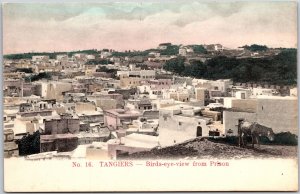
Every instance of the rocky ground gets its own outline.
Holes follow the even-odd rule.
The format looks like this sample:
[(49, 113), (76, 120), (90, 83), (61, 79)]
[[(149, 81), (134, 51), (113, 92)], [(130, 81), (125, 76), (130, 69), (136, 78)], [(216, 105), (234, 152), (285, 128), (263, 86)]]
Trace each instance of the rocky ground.
[(174, 159), (179, 158), (202, 159), (214, 158), (223, 159), (230, 159), (253, 158), (269, 158), (273, 157), (278, 158), (297, 158), (297, 146), (277, 145), (261, 145), (259, 146), (255, 144), (255, 148), (253, 149), (250, 144), (245, 148), (238, 147), (236, 144), (228, 143), (223, 141), (211, 139), (200, 138), (196, 138), (173, 146), (162, 148), (155, 148), (150, 151), (135, 153), (130, 155), (126, 155), (120, 156), (120, 159)]

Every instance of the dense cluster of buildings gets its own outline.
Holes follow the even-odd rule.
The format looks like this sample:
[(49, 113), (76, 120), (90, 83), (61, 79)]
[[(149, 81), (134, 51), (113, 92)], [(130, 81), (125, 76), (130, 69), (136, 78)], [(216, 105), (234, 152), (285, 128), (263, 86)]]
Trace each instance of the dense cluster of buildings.
[[(207, 80), (188, 77), (178, 77), (163, 69), (163, 63), (177, 56), (162, 55), (158, 52), (152, 52), (147, 56), (122, 57), (113, 55), (111, 50), (103, 50), (95, 55), (80, 53), (71, 55), (57, 55), (55, 59), (51, 59), (47, 56), (34, 56), (30, 59), (5, 60), (3, 77), (4, 107), (4, 151), (5, 157), (24, 156), (28, 159), (37, 159), (51, 157), (114, 159), (120, 154), (127, 154), (159, 147), (169, 146), (198, 137), (223, 137), (229, 135), (237, 135), (237, 125), (240, 118), (259, 123), (273, 129), (275, 133), (287, 131), (297, 134), (298, 126), (297, 119), (298, 115), (297, 88), (288, 86), (262, 85), (255, 83), (233, 83), (230, 79), (220, 80)], [(180, 46), (178, 55), (205, 60), (217, 52), (230, 52), (221, 45), (204, 45), (209, 53), (205, 56), (201, 54), (196, 55), (190, 46)], [(32, 81), (32, 76), (41, 73), (51, 74), (51, 78)], [(237, 49), (234, 53), (240, 57), (247, 55), (257, 56), (261, 55)], [(107, 60), (108, 64), (92, 64), (88, 61)], [(158, 46), (159, 50), (167, 49), (170, 43), (163, 43)], [(32, 153), (26, 154), (32, 146), (34, 150), (40, 150)], [(30, 68), (33, 72), (16, 71)]]

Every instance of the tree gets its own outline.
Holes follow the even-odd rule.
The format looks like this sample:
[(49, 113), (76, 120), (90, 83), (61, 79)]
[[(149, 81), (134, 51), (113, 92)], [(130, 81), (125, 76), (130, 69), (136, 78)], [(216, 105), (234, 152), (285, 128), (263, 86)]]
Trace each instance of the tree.
[(183, 73), (185, 69), (184, 62), (185, 62), (185, 58), (183, 57), (179, 57), (175, 58), (168, 60), (164, 66), (164, 69), (170, 71), (171, 71), (175, 73), (180, 75), (183, 74)]
[(206, 65), (202, 62), (198, 60), (194, 61), (190, 61), (191, 65), (190, 68), (187, 68), (185, 69), (189, 69), (190, 75), (194, 77), (199, 78), (203, 77), (205, 73), (207, 70)]
[(258, 51), (265, 51), (269, 48), (265, 45), (261, 45), (253, 44), (249, 46), (247, 45), (243, 46), (242, 48), (255, 52)]
[(179, 52), (179, 46), (177, 45), (169, 45), (171, 46), (166, 46), (168, 47), (164, 50), (161, 50), (159, 51), (161, 55), (177, 55)]
[(164, 69), (175, 73), (180, 75), (189, 76), (197, 78), (212, 79), (232, 79), (237, 82), (263, 82), (271, 84), (289, 85), (293, 85), (297, 83), (297, 49), (288, 49), (283, 51), (276, 56), (269, 57), (263, 58), (245, 58), (241, 59), (231, 58), (223, 56), (218, 56), (211, 59), (203, 63), (199, 60), (195, 60), (189, 61), (190, 65), (185, 66), (185, 57), (178, 57), (170, 60), (164, 65)]
[(207, 53), (207, 50), (201, 45), (188, 45), (193, 48), (194, 53)]
[(16, 71), (19, 72), (32, 73), (33, 73), (33, 72), (32, 68), (17, 68)]
[(31, 75), (27, 77), (25, 77), (25, 81), (37, 81), (41, 79), (49, 79), (47, 80), (51, 79), (52, 76), (48, 73), (46, 72), (41, 72), (43, 73), (39, 73), (36, 75)]
[(94, 59), (96, 60), (91, 60), (86, 63), (88, 65), (95, 65), (102, 64), (100, 65), (114, 64), (114, 62), (113, 62), (108, 59)]
[(17, 142), (19, 149), (19, 155), (22, 156), (26, 155), (35, 154), (40, 152), (40, 133), (41, 132), (37, 131), (32, 134), (28, 134), (24, 136), (18, 141)]

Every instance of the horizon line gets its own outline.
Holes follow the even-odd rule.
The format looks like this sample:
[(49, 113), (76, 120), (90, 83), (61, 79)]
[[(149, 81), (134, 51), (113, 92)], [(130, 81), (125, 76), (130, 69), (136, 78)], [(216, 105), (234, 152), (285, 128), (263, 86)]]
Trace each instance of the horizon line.
[[(82, 51), (93, 50), (100, 51), (105, 49), (112, 50), (118, 52), (133, 51), (140, 52), (152, 49), (157, 49), (157, 47), (155, 48), (150, 48), (142, 50), (128, 49), (120, 50), (116, 50), (112, 48), (100, 48), (102, 49), (94, 48), (80, 49), (64, 51), (33, 51), (35, 50), (25, 52), (13, 53), (2, 53), (3, 56), (8, 55), (26, 54), (35, 53), (66, 53)], [(270, 49), (282, 48), (285, 49), (298, 49), (298, 47), (271, 47), (265, 44), (254, 43), (248, 44), (234, 48), (227, 47), (223, 45), (221, 43), (203, 44), (174, 44), (170, 42), (163, 42), (159, 44), (167, 43), (171, 43), (173, 45), (178, 45), (176, 46), (182, 45), (186, 46), (193, 45), (209, 45), (220, 44), (225, 48), (229, 49), (233, 49), (241, 48), (244, 46), (249, 45), (247, 46), (256, 45), (265, 46), (269, 48)]]

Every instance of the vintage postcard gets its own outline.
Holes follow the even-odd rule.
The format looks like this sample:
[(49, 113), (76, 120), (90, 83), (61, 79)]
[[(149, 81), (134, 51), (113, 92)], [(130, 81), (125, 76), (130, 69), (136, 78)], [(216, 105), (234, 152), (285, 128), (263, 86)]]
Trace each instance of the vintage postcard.
[(298, 128), (297, 59), (297, 1), (178, 1), (112, 1), (65, 3), (2, 3), (3, 27), (3, 106), (4, 192), (85, 192), (142, 191), (298, 191)]

